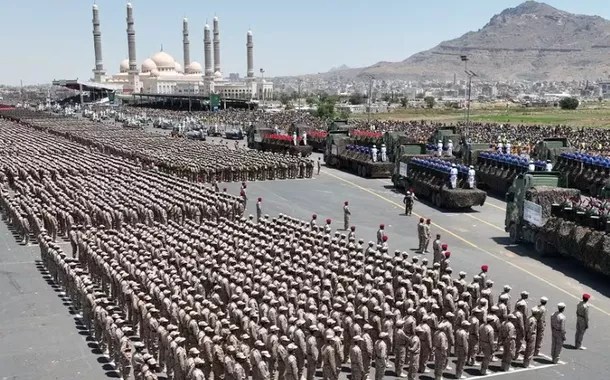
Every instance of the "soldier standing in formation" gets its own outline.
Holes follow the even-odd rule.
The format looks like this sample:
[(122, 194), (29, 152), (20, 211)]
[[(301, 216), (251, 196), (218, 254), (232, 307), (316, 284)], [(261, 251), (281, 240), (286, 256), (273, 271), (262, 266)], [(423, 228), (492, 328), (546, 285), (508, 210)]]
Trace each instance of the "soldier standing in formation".
[(590, 294), (583, 294), (582, 301), (578, 303), (576, 310), (577, 324), (576, 322), (575, 345), (575, 349), (586, 350), (586, 347), (582, 346), (582, 342), (584, 337), (585, 332), (589, 326), (589, 307), (588, 302), (590, 298)]
[(566, 330), (565, 326), (566, 318), (563, 313), (565, 309), (566, 305), (563, 303), (559, 303), (557, 306), (558, 310), (551, 315), (550, 323), (551, 321), (552, 338), (552, 342), (551, 355), (553, 363), (558, 363), (563, 346), (566, 339)]
[(351, 212), (349, 208), (349, 202), (345, 200), (343, 208), (344, 220), (344, 230), (347, 231), (349, 230), (349, 226), (350, 222)]
[(259, 223), (262, 217), (262, 199), (260, 196), (257, 200), (256, 207), (257, 223)]

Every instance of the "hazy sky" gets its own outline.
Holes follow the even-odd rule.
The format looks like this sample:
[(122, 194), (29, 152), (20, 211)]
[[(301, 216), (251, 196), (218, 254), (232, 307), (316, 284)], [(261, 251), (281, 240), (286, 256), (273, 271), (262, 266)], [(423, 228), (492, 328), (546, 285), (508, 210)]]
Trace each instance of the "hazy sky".
[[(367, 66), (379, 61), (400, 61), (417, 52), (431, 48), (441, 42), (483, 27), (493, 15), (523, 2), (519, 0), (434, 0), (430, 1), (396, 0), (314, 0), (209, 1), (181, 0), (177, 1), (133, 0), (138, 64), (161, 48), (182, 64), (182, 17), (189, 18), (191, 58), (203, 64), (203, 26), (217, 14), (220, 21), (222, 70), (225, 75), (235, 71), (243, 76), (246, 70), (246, 31), (253, 30), (255, 73), (262, 67), (268, 76), (277, 76), (323, 72), (342, 64), (352, 67)], [(54, 79), (90, 79), (94, 63), (91, 2), (86, 0), (32, 0), (26, 1), (0, 0), (0, 32), (3, 54), (0, 64), (0, 84), (18, 84), (21, 79), (26, 84), (47, 83)], [(109, 75), (118, 72), (120, 61), (127, 58), (126, 19), (125, 0), (98, 0), (101, 22), (104, 65)], [(548, 0), (548, 4), (573, 13), (598, 15), (610, 20), (610, 8), (605, 0), (586, 0), (581, 2), (564, 0)]]

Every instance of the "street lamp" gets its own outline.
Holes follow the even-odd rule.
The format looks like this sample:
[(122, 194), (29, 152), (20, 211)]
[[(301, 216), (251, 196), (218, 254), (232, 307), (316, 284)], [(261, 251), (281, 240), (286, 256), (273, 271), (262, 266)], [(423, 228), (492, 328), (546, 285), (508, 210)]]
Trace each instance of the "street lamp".
[[(469, 57), (466, 55), (460, 55), (460, 58), (463, 63), (464, 61), (464, 69), (466, 73), (468, 70), (468, 65)], [(465, 92), (465, 101), (467, 102), (469, 101), (467, 92)]]
[(264, 89), (264, 74), (265, 72), (263, 68), (260, 69), (261, 77), (261, 90), (262, 108), (264, 109), (265, 98)]
[(302, 109), (301, 104), (301, 89), (302, 79), (299, 79), (298, 82), (298, 102), (299, 112)]
[(370, 129), (371, 123), (370, 121), (371, 117), (372, 97), (372, 90), (373, 82), (375, 78), (371, 75), (369, 78), (369, 85), (368, 104), (368, 125)]
[(478, 75), (472, 71), (466, 70), (465, 72), (468, 77), (468, 81), (467, 100), (467, 111), (466, 126), (470, 125), (469, 124), (470, 118), (470, 112), (471, 94), (471, 90), (472, 78), (474, 77), (478, 77)]

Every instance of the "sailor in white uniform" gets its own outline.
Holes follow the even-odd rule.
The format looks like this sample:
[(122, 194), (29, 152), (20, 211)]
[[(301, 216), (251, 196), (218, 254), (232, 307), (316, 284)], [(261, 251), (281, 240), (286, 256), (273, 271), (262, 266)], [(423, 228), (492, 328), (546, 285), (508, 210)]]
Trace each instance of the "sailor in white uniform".
[(528, 171), (530, 172), (535, 171), (535, 165), (533, 160), (530, 160), (528, 166)]
[(453, 148), (453, 144), (452, 140), (448, 140), (447, 149), (447, 156), (451, 157), (452, 155)]
[(442, 155), (443, 144), (442, 140), (439, 140), (437, 144), (437, 150), (436, 155), (439, 157), (443, 156)]
[(550, 160), (547, 160), (546, 166), (545, 168), (547, 172), (548, 172), (552, 171), (553, 167), (553, 165)]
[(502, 142), (500, 140), (497, 144), (497, 151), (501, 153), (503, 153), (503, 150), (504, 146)]
[(476, 173), (474, 168), (471, 164), (471, 166), (469, 166), (468, 175), (467, 179), (468, 185), (470, 189), (474, 189), (475, 187), (475, 179)]
[(455, 164), (452, 164), (452, 166), (450, 170), (450, 182), (452, 190), (457, 188), (457, 182), (458, 170)]

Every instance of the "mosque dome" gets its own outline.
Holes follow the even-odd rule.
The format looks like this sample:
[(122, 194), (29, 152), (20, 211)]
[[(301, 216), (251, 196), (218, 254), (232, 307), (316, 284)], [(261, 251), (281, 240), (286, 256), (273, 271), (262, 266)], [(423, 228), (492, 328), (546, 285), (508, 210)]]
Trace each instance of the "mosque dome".
[(149, 58), (148, 58), (142, 63), (141, 67), (141, 71), (142, 73), (146, 73), (150, 72), (154, 69), (157, 69), (157, 66), (153, 60)]
[(216, 71), (214, 74), (214, 77), (218, 79), (222, 79), (223, 77), (221, 72), (220, 71)]
[(175, 71), (179, 73), (183, 73), (184, 71), (181, 65), (177, 62), (175, 62)]
[(159, 70), (156, 68), (155, 68), (150, 71), (150, 75), (154, 77), (158, 77), (160, 74)]
[(198, 74), (202, 73), (202, 68), (201, 64), (195, 61), (194, 61), (186, 68), (186, 72), (189, 74)]
[(175, 61), (173, 57), (163, 51), (160, 51), (152, 56), (151, 59), (156, 65), (158, 69), (175, 69)]
[(128, 59), (124, 59), (120, 64), (120, 73), (124, 73), (128, 72), (129, 68), (129, 61)]

